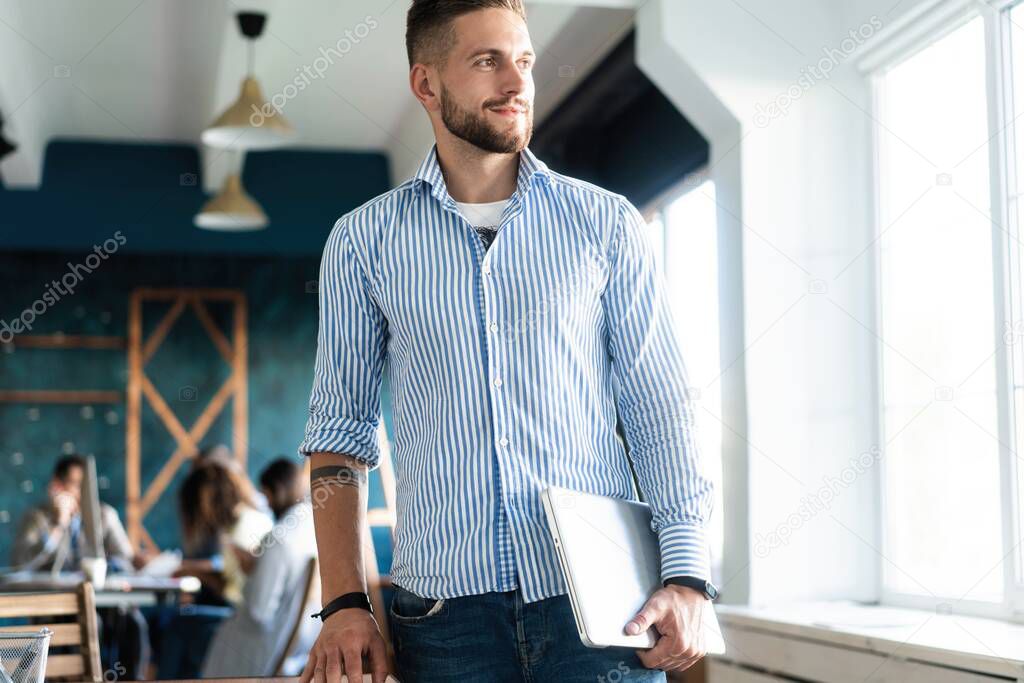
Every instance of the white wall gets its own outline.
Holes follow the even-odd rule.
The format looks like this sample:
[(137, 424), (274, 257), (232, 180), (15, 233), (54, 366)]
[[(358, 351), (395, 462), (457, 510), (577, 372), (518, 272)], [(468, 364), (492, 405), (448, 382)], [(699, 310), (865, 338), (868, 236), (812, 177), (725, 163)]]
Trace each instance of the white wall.
[[(194, 141), (214, 115), (212, 97), (215, 84), (207, 75), (217, 67), (222, 35), (232, 30), (222, 2), (136, 3), (125, 0), (80, 4), (0, 0), (0, 108), (5, 116), (4, 136), (18, 144), (18, 152), (4, 159), (0, 172), (7, 187), (33, 188), (39, 184), (47, 142), (59, 136), (132, 141)], [(236, 92), (240, 74), (233, 77), (230, 89)]]
[[(779, 0), (710, 3), (697, 0), (650, 0), (638, 8), (638, 64), (712, 143), (710, 176), (716, 183), (725, 282), (741, 283), (737, 291), (724, 290), (723, 364), (741, 358), (722, 379), (735, 401), (723, 407), (726, 441), (726, 545), (722, 578), (726, 601), (759, 604), (808, 598), (874, 599), (879, 591), (878, 465), (851, 467), (850, 460), (880, 447), (875, 409), (876, 331), (871, 242), (870, 111), (867, 85), (852, 65), (859, 45), (920, 3), (915, 0), (859, 0), (840, 3)], [(792, 88), (786, 113), (776, 116), (764, 108)], [(807, 73), (809, 66), (833, 66), (830, 77)], [(772, 532), (792, 531), (785, 543), (770, 543)], [(852, 29), (860, 36), (844, 43)]]

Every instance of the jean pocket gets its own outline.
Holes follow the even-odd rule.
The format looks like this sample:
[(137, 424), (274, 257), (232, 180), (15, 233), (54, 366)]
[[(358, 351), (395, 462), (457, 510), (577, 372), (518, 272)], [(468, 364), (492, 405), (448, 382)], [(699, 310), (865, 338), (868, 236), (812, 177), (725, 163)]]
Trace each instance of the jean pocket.
[(446, 615), (448, 610), (448, 604), (446, 598), (426, 598), (398, 586), (393, 586), (393, 596), (389, 610), (389, 616), (397, 622), (406, 623), (420, 622)]

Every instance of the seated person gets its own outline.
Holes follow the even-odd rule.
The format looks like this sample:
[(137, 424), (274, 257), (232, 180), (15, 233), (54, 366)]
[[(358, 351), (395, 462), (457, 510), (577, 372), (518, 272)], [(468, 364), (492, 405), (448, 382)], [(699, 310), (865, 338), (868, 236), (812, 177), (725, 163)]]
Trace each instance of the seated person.
[[(12, 551), (12, 563), (20, 569), (43, 571), (52, 569), (58, 558), (62, 558), (61, 569), (71, 571), (78, 570), (85, 551), (85, 535), (80, 514), (82, 486), (86, 468), (86, 460), (77, 454), (58, 459), (47, 487), (47, 500), (27, 511), (21, 520)], [(109, 664), (116, 659), (119, 669), (127, 680), (142, 678), (148, 663), (150, 648), (146, 623), (136, 608), (99, 608), (97, 615), (103, 661)], [(112, 506), (101, 502), (100, 517), (104, 552), (110, 569), (124, 571), (141, 568), (149, 558), (145, 553), (135, 552), (116, 511)]]
[(237, 676), (272, 676), (277, 661), (284, 652), (295, 618), (299, 619), (301, 630), (298, 646), (285, 663), (283, 675), (293, 676), (301, 673), (319, 630), (319, 623), (304, 614), (305, 586), (309, 561), (317, 555), (311, 504), (307, 498), (308, 484), (302, 476), (302, 468), (283, 457), (270, 464), (260, 475), (260, 485), (277, 519), (272, 531), (265, 536), (256, 555), (255, 567), (245, 582), (242, 600), (232, 617), (221, 625), (207, 653), (202, 670), (202, 678)]
[(193, 548), (204, 539), (215, 537), (221, 550), (221, 562), (211, 568), (211, 560), (185, 560), (176, 573), (197, 575), (203, 583), (202, 601), (184, 606), (162, 626), (158, 659), (158, 679), (196, 679), (213, 634), (241, 601), (247, 574), (252, 570), (261, 540), (274, 524), (271, 518), (256, 507), (250, 491), (254, 489), (241, 467), (228, 466), (218, 459), (207, 459), (196, 464), (188, 474), (179, 491), (179, 506), (185, 548)]
[[(196, 598), (197, 602), (222, 606), (230, 604), (223, 596), (224, 587), (225, 551), (239, 556), (239, 550), (221, 547), (225, 536), (217, 524), (204, 523), (201, 519), (198, 523), (190, 523), (182, 507), (182, 525), (186, 528), (183, 540), (184, 560), (174, 576), (198, 576), (202, 582), (202, 587)], [(247, 507), (253, 507), (266, 514), (266, 525), (269, 529), (271, 510), (264, 495), (256, 489), (241, 466), (226, 446), (219, 444), (202, 449), (192, 461), (189, 473), (190, 480), (194, 485), (199, 479), (191, 475), (203, 467), (219, 466), (224, 469), (238, 495)], [(184, 484), (179, 496), (189, 495), (194, 501), (196, 493), (187, 491)], [(241, 561), (249, 565), (247, 554), (241, 554)], [(178, 500), (184, 506), (186, 502)]]
[(257, 489), (247, 475), (244, 469), (228, 447), (222, 444), (216, 444), (200, 451), (193, 460), (190, 471), (207, 464), (216, 463), (225, 467), (235, 479), (237, 485), (243, 489), (244, 496), (258, 509), (268, 514), (272, 511), (263, 493)]
[[(43, 571), (51, 569), (58, 555), (64, 555), (63, 570), (79, 570), (84, 548), (85, 537), (80, 514), (81, 492), (86, 466), (86, 460), (81, 455), (70, 455), (58, 459), (47, 487), (47, 500), (28, 510), (23, 516), (13, 545), (11, 561), (17, 568)], [(110, 568), (122, 570), (142, 567), (148, 559), (141, 554), (136, 554), (115, 509), (107, 504), (101, 504), (101, 523), (104, 549)]]
[(197, 540), (212, 536), (218, 538), (223, 557), (221, 573), (223, 579), (220, 592), (225, 602), (230, 606), (239, 603), (246, 575), (253, 565), (253, 556), (263, 537), (272, 528), (273, 522), (267, 514), (259, 510), (244, 484), (245, 476), (216, 461), (210, 461), (195, 467), (186, 478), (179, 493), (180, 510), (186, 547), (194, 546)]

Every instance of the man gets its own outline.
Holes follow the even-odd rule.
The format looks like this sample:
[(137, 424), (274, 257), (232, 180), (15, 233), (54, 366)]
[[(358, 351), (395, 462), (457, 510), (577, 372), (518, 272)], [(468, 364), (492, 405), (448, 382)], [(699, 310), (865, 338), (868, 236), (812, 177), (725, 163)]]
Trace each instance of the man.
[[(51, 568), (59, 555), (64, 555), (63, 570), (78, 570), (83, 555), (85, 538), (80, 515), (81, 493), (86, 464), (85, 458), (78, 455), (69, 455), (58, 459), (47, 487), (47, 500), (26, 512), (20, 523), (13, 548), (11, 561), (15, 566), (43, 571)], [(147, 558), (136, 554), (115, 509), (104, 503), (101, 507), (101, 525), (106, 558), (113, 568), (130, 569), (142, 566)]]
[[(361, 550), (367, 474), (380, 460), (375, 438), (382, 371), (387, 366), (393, 396), (398, 519), (391, 577), (396, 589), (388, 618), (400, 681), (665, 681), (663, 670), (683, 670), (705, 654), (697, 630), (709, 594), (709, 554), (703, 531), (711, 510), (712, 486), (701, 474), (683, 366), (644, 220), (623, 196), (551, 171), (529, 151), (534, 96), (533, 55), (521, 0), (414, 0), (408, 14), (407, 39), (411, 90), (429, 115), (436, 141), (414, 177), (340, 218), (327, 241), (320, 272), (320, 327), (309, 423), (299, 451), (310, 455), (313, 492), (330, 492), (314, 514), (322, 574), (324, 622), (301, 681), (362, 680), (364, 653), (377, 682), (387, 669), (383, 636), (366, 604)], [(631, 500), (636, 497), (630, 459), (659, 535), (663, 579), (677, 582), (658, 590), (625, 629), (628, 634), (656, 626), (661, 638), (649, 651), (586, 648), (580, 641), (539, 496), (549, 484)], [(624, 427), (629, 455), (616, 435), (616, 410)]]
[[(13, 544), (11, 561), (16, 567), (38, 571), (50, 570), (61, 557), (61, 569), (68, 571), (80, 569), (82, 559), (88, 551), (81, 516), (82, 487), (86, 469), (86, 459), (79, 455), (69, 455), (60, 458), (55, 465), (47, 489), (47, 500), (27, 511), (22, 518)], [(146, 622), (137, 607), (126, 610), (101, 608), (96, 612), (103, 651), (117, 652), (126, 679), (137, 679), (144, 676), (150, 660), (150, 640)], [(150, 557), (145, 552), (135, 552), (115, 508), (101, 502), (100, 519), (104, 551), (108, 565), (113, 571), (129, 571), (143, 567)]]
[[(300, 469), (292, 462), (282, 458), (271, 463), (260, 475), (260, 487), (274, 511), (276, 523), (261, 543), (255, 558), (255, 565), (243, 588), (243, 597), (233, 616), (220, 626), (205, 657), (201, 678), (274, 676), (276, 663), (285, 649), (297, 613), (305, 607), (305, 583), (310, 560), (316, 555), (312, 505), (305, 498), (308, 491)], [(300, 643), (285, 662), (285, 675), (297, 675), (302, 669), (320, 626), (305, 614), (300, 614)]]
[(307, 482), (303, 480), (300, 468), (292, 461), (283, 457), (278, 457), (262, 470), (258, 478), (260, 492), (274, 516), (275, 522), (280, 522), (293, 507), (302, 501), (309, 492)]

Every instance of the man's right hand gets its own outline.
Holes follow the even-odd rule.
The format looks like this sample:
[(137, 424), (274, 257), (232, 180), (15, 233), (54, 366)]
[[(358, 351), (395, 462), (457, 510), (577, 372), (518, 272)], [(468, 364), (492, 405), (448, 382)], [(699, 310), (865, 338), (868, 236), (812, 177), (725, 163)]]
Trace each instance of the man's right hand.
[(78, 510), (78, 502), (74, 495), (60, 487), (51, 484), (48, 491), (52, 506), (57, 518), (57, 523), (62, 529), (67, 528), (70, 524), (72, 519)]
[(372, 614), (361, 608), (347, 608), (335, 612), (324, 621), (316, 642), (310, 652), (307, 664), (298, 683), (340, 683), (342, 674), (347, 675), (349, 683), (362, 683), (364, 674), (362, 659), (365, 652), (368, 656), (374, 683), (384, 683), (389, 673), (385, 641)]

